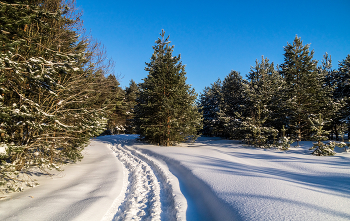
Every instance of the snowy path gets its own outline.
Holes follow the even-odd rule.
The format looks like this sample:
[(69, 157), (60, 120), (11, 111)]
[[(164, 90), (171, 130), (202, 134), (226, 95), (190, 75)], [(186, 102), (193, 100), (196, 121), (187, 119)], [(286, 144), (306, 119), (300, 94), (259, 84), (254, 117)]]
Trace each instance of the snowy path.
[(122, 165), (117, 159), (114, 152), (105, 144), (93, 140), (90, 145), (83, 150), (84, 159), (79, 163), (66, 166), (64, 171), (53, 177), (39, 177), (40, 186), (30, 189), (28, 189), (23, 192), (13, 194), (7, 199), (0, 201), (0, 220), (33, 220), (37, 221), (72, 220), (101, 220), (108, 210), (110, 206), (120, 193), (123, 185), (123, 172)]
[[(180, 191), (179, 184), (177, 180), (169, 171), (162, 162), (151, 158), (132, 148), (135, 141), (135, 136), (131, 135), (118, 136), (120, 137), (109, 136), (98, 138), (98, 140), (109, 143), (111, 149), (116, 153), (117, 157), (124, 165), (124, 184), (120, 195), (114, 204), (114, 211), (109, 212), (115, 214), (112, 219), (117, 221), (122, 220), (163, 220), (165, 221), (186, 220), (185, 210), (187, 206), (186, 201)], [(109, 217), (103, 220), (110, 220)]]
[(158, 220), (167, 221), (175, 220), (202, 221), (223, 220), (227, 221), (276, 220), (350, 220), (350, 153), (340, 153), (332, 157), (318, 157), (310, 155), (308, 149), (312, 142), (302, 142), (302, 147), (292, 148), (288, 151), (258, 149), (244, 146), (238, 142), (213, 138), (200, 138), (195, 144), (184, 144), (173, 147), (161, 147), (137, 142), (134, 135), (117, 135), (96, 138), (85, 151), (83, 162), (67, 166), (64, 172), (57, 177), (40, 180), (41, 186), (13, 195), (8, 199), (0, 201), (0, 220), (123, 220)]

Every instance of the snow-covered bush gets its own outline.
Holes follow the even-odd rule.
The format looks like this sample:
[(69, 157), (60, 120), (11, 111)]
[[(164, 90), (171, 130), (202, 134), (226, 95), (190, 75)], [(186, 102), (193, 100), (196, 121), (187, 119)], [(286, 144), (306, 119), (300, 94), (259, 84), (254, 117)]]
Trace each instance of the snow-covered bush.
[(286, 131), (284, 124), (281, 130), (282, 131), (282, 135), (278, 141), (276, 145), (277, 148), (284, 150), (288, 150), (290, 146), (294, 141), (295, 140), (293, 140), (289, 137), (287, 137), (285, 131), (286, 133)]
[(332, 156), (336, 154), (334, 150), (335, 146), (335, 142), (324, 143), (320, 141), (316, 142), (318, 143), (313, 143), (313, 147), (309, 149), (311, 150), (315, 150), (311, 153), (314, 155), (321, 156)]
[(329, 133), (329, 132), (323, 129), (325, 122), (322, 117), (322, 114), (318, 114), (318, 118), (315, 116), (308, 117), (311, 124), (311, 128), (315, 133), (311, 136), (318, 142), (314, 143), (313, 142), (313, 147), (310, 148), (310, 150), (315, 150), (311, 153), (314, 155), (321, 156), (332, 156), (336, 154), (334, 150), (335, 146), (341, 146), (344, 144), (333, 142), (335, 141), (331, 141), (327, 143), (321, 142), (328, 139), (326, 135), (330, 134)]
[(65, 5), (71, 1), (65, 1), (53, 4), (43, 4), (49, 1), (40, 1), (27, 5), (23, 3), (13, 4), (1, 2), (0, 12), (2, 34), (0, 38), (0, 143), (6, 146), (6, 153), (2, 153), (0, 157), (0, 186), (4, 186), (2, 190), (21, 190), (22, 183), (31, 186), (35, 185), (26, 174), (34, 167), (44, 172), (48, 173), (50, 169), (59, 169), (60, 165), (68, 162), (80, 160), (82, 156), (81, 152), (88, 143), (90, 138), (96, 136), (102, 132), (107, 122), (105, 117), (108, 110), (109, 100), (108, 96), (102, 97), (104, 78), (104, 70), (97, 65), (94, 61), (99, 56), (96, 46), (89, 46), (89, 41), (79, 36), (79, 15), (74, 15), (74, 11)]
[(290, 146), (294, 141), (295, 140), (293, 140), (288, 137), (282, 136), (279, 140), (277, 145), (277, 149), (278, 148), (282, 150), (288, 150)]

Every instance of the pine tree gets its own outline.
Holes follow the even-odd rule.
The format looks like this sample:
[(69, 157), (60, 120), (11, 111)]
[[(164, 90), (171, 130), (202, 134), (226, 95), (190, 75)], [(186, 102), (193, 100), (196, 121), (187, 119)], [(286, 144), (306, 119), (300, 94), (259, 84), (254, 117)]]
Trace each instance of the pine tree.
[(280, 87), (283, 85), (282, 80), (275, 69), (273, 63), (270, 64), (267, 58), (262, 57), (262, 61), (260, 63), (257, 59), (255, 67), (251, 67), (248, 77), (249, 84), (244, 84), (244, 89), (247, 99), (246, 111), (248, 111), (249, 117), (241, 117), (242, 122), (242, 130), (245, 131), (246, 142), (259, 147), (267, 147), (269, 143), (275, 142), (279, 131), (273, 126), (279, 125), (275, 122), (278, 120), (273, 117), (274, 113), (273, 110), (276, 109)]
[(125, 93), (119, 85), (118, 81), (114, 75), (110, 75), (106, 78), (102, 77), (102, 81), (101, 84), (102, 88), (96, 89), (101, 92), (102, 92), (99, 96), (98, 101), (109, 102), (113, 103), (114, 108), (108, 112), (108, 122), (106, 130), (103, 134), (116, 134), (121, 132), (123, 133), (125, 129), (126, 119), (126, 112), (125, 114), (127, 108), (125, 102)]
[(226, 132), (223, 123), (220, 118), (222, 110), (223, 100), (221, 91), (222, 89), (222, 84), (220, 78), (209, 87), (206, 87), (203, 92), (200, 96), (198, 105), (200, 109), (200, 111), (203, 116), (203, 128), (201, 131), (202, 134), (206, 136), (217, 136), (222, 137), (226, 136)]
[(229, 75), (224, 78), (222, 89), (222, 93), (223, 99), (222, 110), (220, 113), (220, 120), (224, 123), (226, 132), (228, 137), (232, 139), (243, 139), (244, 135), (240, 129), (242, 123), (238, 116), (245, 117), (248, 115), (246, 110), (247, 103), (246, 96), (244, 92), (244, 85), (246, 81), (242, 79), (242, 77), (239, 72), (231, 71)]
[(327, 140), (327, 136), (329, 133), (329, 131), (325, 131), (324, 128), (325, 122), (322, 116), (322, 114), (319, 114), (318, 117), (310, 116), (309, 120), (312, 126), (311, 127), (314, 132), (315, 132), (312, 136), (313, 140), (314, 140), (318, 143), (314, 143), (312, 148), (309, 149), (311, 150), (315, 149), (312, 153), (313, 155), (322, 156), (332, 156), (336, 154), (334, 150), (334, 149), (336, 145), (340, 145), (341, 147), (345, 147), (345, 143), (340, 144), (334, 143), (336, 142), (331, 141), (327, 144), (321, 141), (323, 141)]
[(350, 55), (348, 55), (345, 59), (339, 62), (339, 66), (338, 70), (335, 74), (334, 79), (336, 86), (334, 93), (334, 97), (339, 100), (342, 100), (344, 103), (343, 107), (339, 110), (338, 115), (338, 116), (342, 116), (340, 118), (340, 122), (343, 122), (347, 124), (348, 128), (348, 136), (350, 132), (350, 78)]
[(317, 65), (317, 61), (312, 59), (314, 52), (309, 50), (309, 45), (303, 45), (301, 39), (296, 36), (294, 40), (293, 44), (288, 44), (284, 49), (284, 63), (279, 67), (281, 68), (280, 72), (284, 79), (286, 84), (284, 88), (284, 100), (286, 105), (286, 109), (285, 115), (288, 119), (289, 123), (287, 124), (293, 129), (289, 132), (295, 134), (295, 138), (298, 142), (303, 138), (308, 139), (311, 133), (310, 123), (307, 118), (312, 114), (317, 114), (326, 112), (330, 97), (329, 92), (329, 88), (325, 88), (325, 76), (319, 72)]
[(322, 64), (319, 68), (320, 75), (324, 77), (325, 86), (324, 87), (329, 89), (329, 96), (330, 96), (328, 105), (327, 109), (328, 111), (326, 117), (330, 120), (325, 126), (326, 129), (330, 131), (330, 139), (334, 139), (333, 135), (335, 134), (335, 139), (339, 141), (339, 136), (343, 131), (344, 126), (342, 120), (342, 114), (340, 113), (342, 108), (345, 104), (344, 99), (336, 96), (336, 91), (338, 83), (337, 80), (338, 72), (332, 69), (332, 61), (330, 56), (326, 52), (323, 57)]
[(6, 155), (1, 157), (0, 170), (0, 181), (7, 189), (18, 190), (18, 181), (23, 179), (17, 175), (26, 174), (34, 165), (43, 171), (47, 169), (58, 168), (60, 164), (78, 160), (82, 158), (81, 151), (88, 143), (90, 138), (101, 133), (106, 123), (106, 114), (110, 101), (101, 99), (101, 91), (94, 90), (101, 87), (101, 77), (105, 72), (105, 68), (93, 60), (103, 61), (98, 45), (91, 45), (85, 37), (78, 38), (81, 31), (81, 20), (74, 10), (74, 1), (46, 0), (28, 1), (15, 2), (11, 1), (0, 1), (1, 32), (0, 43), (0, 111), (1, 115), (0, 124), (1, 136), (0, 145), (6, 147)]
[(144, 69), (150, 73), (148, 75), (140, 85), (140, 90), (135, 109), (135, 122), (141, 139), (151, 143), (168, 146), (187, 140), (194, 140), (197, 136), (197, 132), (200, 128), (200, 123), (201, 117), (195, 104), (196, 94), (186, 83), (185, 71), (185, 67), (180, 60), (180, 56), (172, 56), (174, 46), (169, 46), (169, 37), (164, 39), (165, 32), (162, 30), (161, 36), (153, 47), (154, 51), (150, 61)]
[(129, 85), (130, 86), (125, 89), (125, 100), (127, 108), (126, 113), (126, 133), (132, 134), (136, 133), (135, 126), (134, 128), (133, 122), (134, 116), (135, 118), (134, 108), (136, 105), (137, 95), (139, 91), (139, 87), (138, 86), (135, 82), (134, 80), (131, 80)]

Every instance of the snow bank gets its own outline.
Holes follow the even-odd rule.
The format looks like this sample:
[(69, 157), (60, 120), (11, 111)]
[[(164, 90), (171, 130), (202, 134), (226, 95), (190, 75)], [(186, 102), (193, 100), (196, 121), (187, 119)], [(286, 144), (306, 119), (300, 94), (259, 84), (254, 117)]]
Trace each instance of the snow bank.
[(173, 147), (166, 147), (143, 144), (136, 141), (137, 135), (117, 135), (97, 138), (84, 150), (84, 159), (79, 163), (67, 166), (64, 172), (51, 178), (41, 178), (41, 186), (11, 195), (8, 199), (0, 201), (0, 220), (168, 220), (313, 220), (350, 220), (350, 155), (337, 148), (337, 156), (321, 157), (310, 155), (312, 142), (301, 142), (301, 147), (293, 147), (287, 151), (272, 149), (259, 149), (245, 146), (236, 141), (225, 140), (214, 138), (201, 138), (193, 144), (185, 144)]
[(3, 144), (0, 144), (0, 156), (2, 154), (6, 154), (6, 151), (7, 145)]
[[(154, 157), (161, 158), (166, 161), (171, 169), (192, 194), (193, 200), (201, 203), (200, 207), (205, 209), (200, 211), (213, 216), (213, 220), (350, 220), (350, 153), (339, 153), (335, 156), (329, 157), (322, 157), (312, 156), (308, 149), (312, 146), (312, 142), (301, 142), (301, 147), (293, 147), (288, 151), (258, 149), (245, 146), (236, 141), (206, 138), (200, 138), (194, 145), (188, 144), (175, 147), (162, 147), (150, 145), (138, 145), (134, 146), (148, 153), (153, 152)], [(220, 212), (214, 212), (220, 207)]]
[(7, 199), (0, 201), (0, 220), (34, 220), (38, 221), (43, 220), (101, 220), (120, 193), (123, 181), (123, 174), (122, 165), (117, 159), (114, 152), (104, 143), (93, 141), (83, 152), (85, 158), (80, 162), (66, 166), (64, 171), (52, 177), (42, 176), (38, 177), (40, 185), (34, 188), (28, 189), (23, 192), (11, 194)]

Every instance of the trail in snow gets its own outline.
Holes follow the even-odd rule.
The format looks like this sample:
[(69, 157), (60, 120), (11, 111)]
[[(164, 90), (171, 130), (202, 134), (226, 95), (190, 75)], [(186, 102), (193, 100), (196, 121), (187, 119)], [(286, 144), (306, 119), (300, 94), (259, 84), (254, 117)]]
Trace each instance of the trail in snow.
[(114, 145), (113, 149), (117, 154), (118, 159), (123, 163), (126, 168), (128, 168), (128, 179), (129, 183), (125, 194), (125, 198), (116, 215), (114, 220), (160, 220), (161, 207), (160, 196), (160, 187), (159, 182), (152, 169), (149, 165), (133, 154), (128, 150), (125, 149), (118, 145)]
[[(124, 139), (113, 139), (113, 137), (108, 137), (100, 138), (100, 140), (109, 142), (111, 149), (115, 152), (117, 157), (124, 166), (124, 176), (127, 180), (124, 184), (121, 195), (117, 198), (114, 206), (110, 209), (109, 214), (112, 214), (114, 209), (114, 215), (111, 219), (116, 221), (123, 220), (164, 220), (168, 221), (177, 220), (186, 220), (185, 211), (187, 207), (187, 203), (179, 189), (179, 185), (177, 180), (160, 161), (152, 158), (131, 147), (135, 140), (132, 135), (129, 139), (127, 135)], [(105, 217), (104, 221), (111, 218)], [(117, 209), (116, 205), (119, 205)]]
[[(0, 220), (102, 220), (181, 220), (292, 220), (350, 220), (350, 173), (349, 154), (338, 150), (335, 157), (318, 157), (310, 155), (308, 150), (313, 142), (302, 142), (300, 147), (293, 147), (288, 151), (258, 149), (244, 146), (238, 142), (213, 138), (199, 138), (195, 144), (184, 144), (174, 147), (162, 147), (138, 143), (135, 135), (97, 137), (84, 151), (84, 159), (79, 163), (67, 166), (63, 176), (56, 176), (42, 181), (40, 186), (12, 195), (8, 199), (0, 201)], [(183, 192), (180, 191), (180, 182)]]
[(84, 221), (89, 220), (101, 220), (120, 193), (123, 185), (123, 172), (122, 165), (116, 157), (114, 152), (107, 145), (95, 140), (83, 151), (84, 156), (83, 160), (75, 164), (69, 164), (64, 167), (65, 170), (51, 177), (46, 176), (32, 177), (39, 180), (40, 185), (34, 188), (29, 188), (22, 192), (9, 194), (7, 198), (0, 201), (0, 220), (16, 221), (21, 220), (49, 221), (70, 220)]

